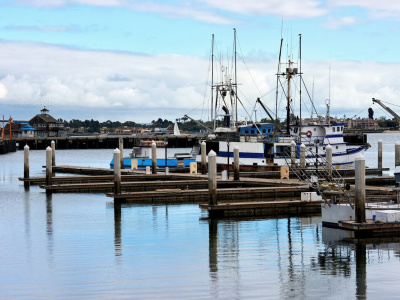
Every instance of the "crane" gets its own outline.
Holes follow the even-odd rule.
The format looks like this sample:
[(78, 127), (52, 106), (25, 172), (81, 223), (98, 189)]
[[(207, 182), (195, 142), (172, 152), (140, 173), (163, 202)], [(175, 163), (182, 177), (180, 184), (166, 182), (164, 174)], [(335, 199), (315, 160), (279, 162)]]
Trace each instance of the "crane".
[(393, 110), (382, 103), (382, 101), (374, 98), (372, 98), (373, 103), (377, 103), (384, 109), (393, 116), (400, 125), (400, 116), (393, 111)]

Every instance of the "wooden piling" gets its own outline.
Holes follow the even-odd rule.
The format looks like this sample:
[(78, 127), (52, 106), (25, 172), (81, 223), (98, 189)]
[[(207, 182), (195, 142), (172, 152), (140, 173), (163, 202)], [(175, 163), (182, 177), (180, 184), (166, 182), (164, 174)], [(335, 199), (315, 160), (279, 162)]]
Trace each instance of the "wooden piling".
[(358, 223), (365, 223), (365, 167), (365, 159), (362, 155), (362, 157), (356, 158), (355, 163), (355, 222)]
[(383, 144), (381, 138), (378, 142), (378, 168), (381, 169), (383, 165), (382, 162), (383, 164), (383, 154), (382, 156), (383, 150)]
[[(28, 179), (29, 177), (29, 147), (30, 146), (26, 145), (24, 147), (24, 179)], [(24, 187), (29, 187), (29, 181), (25, 181), (24, 183)]]
[(47, 147), (46, 150), (46, 185), (52, 185), (52, 151), (51, 147)]
[(203, 141), (201, 144), (201, 174), (206, 174), (207, 172), (207, 168), (206, 155), (207, 157), (206, 148), (206, 143)]
[(119, 141), (120, 160), (119, 158), (121, 169), (124, 169), (124, 161), (123, 146), (123, 140), (120, 136)]
[(240, 147), (236, 146), (234, 148), (234, 180), (239, 180), (239, 152), (239, 148)]
[(296, 144), (293, 140), (291, 143), (291, 166), (294, 167), (296, 163)]
[(327, 166), (327, 170), (330, 176), (331, 174), (332, 176), (332, 147), (329, 143), (326, 147), (326, 154)]
[(212, 150), (211, 150), (208, 155), (208, 178), (209, 198), (209, 205), (217, 205), (217, 185), (216, 178), (217, 172), (216, 157), (216, 153)]
[[(121, 194), (121, 168), (120, 164), (116, 163), (114, 163), (114, 194)], [(117, 147), (113, 152), (114, 156), (114, 162), (116, 162), (120, 161), (120, 151)]]
[(51, 141), (52, 157), (52, 166), (55, 166), (55, 141), (53, 140)]
[(152, 174), (157, 174), (157, 159), (156, 148), (156, 144), (153, 140), (151, 147), (152, 147)]
[(395, 166), (400, 166), (400, 143), (398, 140), (395, 145)]
[(305, 168), (306, 164), (306, 146), (302, 143), (300, 146), (300, 166), (301, 168)]

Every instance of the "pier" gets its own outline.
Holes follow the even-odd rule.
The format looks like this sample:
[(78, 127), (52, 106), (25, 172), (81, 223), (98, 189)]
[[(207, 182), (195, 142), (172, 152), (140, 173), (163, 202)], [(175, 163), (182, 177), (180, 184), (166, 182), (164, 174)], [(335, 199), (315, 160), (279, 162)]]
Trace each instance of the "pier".
[(168, 141), (168, 147), (175, 148), (184, 148), (191, 147), (197, 143), (197, 135), (168, 136), (162, 135), (134, 135), (136, 136), (128, 135), (95, 135), (91, 136), (76, 136), (54, 137), (19, 137), (14, 140), (20, 145), (16, 148), (22, 150), (25, 145), (27, 145), (33, 150), (43, 150), (50, 146), (53, 140), (57, 149), (114, 149), (119, 147), (119, 139), (122, 138), (124, 148), (131, 148), (138, 145), (141, 140), (163, 140)]

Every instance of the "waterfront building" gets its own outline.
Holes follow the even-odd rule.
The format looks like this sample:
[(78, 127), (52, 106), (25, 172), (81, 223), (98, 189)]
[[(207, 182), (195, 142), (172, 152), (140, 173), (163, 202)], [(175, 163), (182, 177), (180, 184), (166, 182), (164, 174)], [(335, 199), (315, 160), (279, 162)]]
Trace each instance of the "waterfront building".
[(50, 137), (65, 136), (66, 132), (64, 128), (64, 124), (53, 117), (49, 114), (49, 110), (44, 107), (41, 111), (41, 113), (32, 118), (28, 123), (36, 129), (36, 136), (45, 137)]

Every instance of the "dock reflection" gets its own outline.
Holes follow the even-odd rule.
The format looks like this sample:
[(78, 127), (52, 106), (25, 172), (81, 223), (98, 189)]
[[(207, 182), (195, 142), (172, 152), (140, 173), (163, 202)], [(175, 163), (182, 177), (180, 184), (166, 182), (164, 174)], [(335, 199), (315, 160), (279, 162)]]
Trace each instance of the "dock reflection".
[(351, 277), (352, 267), (355, 269), (356, 288), (355, 295), (356, 299), (367, 299), (367, 266), (370, 260), (376, 257), (380, 263), (385, 259), (389, 260), (394, 256), (399, 257), (400, 249), (400, 237), (371, 238), (363, 239), (356, 239), (353, 232), (330, 228), (322, 227), (322, 238), (324, 246), (324, 250), (318, 253), (317, 266), (322, 272), (337, 276)]
[[(220, 282), (221, 278), (225, 278), (229, 275), (229, 289), (240, 291), (240, 287), (243, 283), (243, 273), (245, 270), (249, 253), (247, 252), (250, 246), (252, 258), (267, 266), (271, 259), (276, 259), (278, 274), (273, 273), (279, 277), (280, 287), (280, 294), (285, 298), (306, 298), (306, 272), (304, 250), (304, 245), (305, 241), (302, 234), (304, 223), (308, 226), (313, 222), (312, 217), (306, 218), (302, 218), (284, 217), (286, 218), (268, 219), (219, 219), (213, 218), (204, 220), (208, 222), (209, 234), (209, 274), (212, 285), (213, 294), (218, 296), (220, 287), (223, 283), (226, 289), (227, 281)], [(248, 233), (251, 227), (256, 232), (255, 239), (256, 244), (249, 246)], [(256, 274), (254, 280), (261, 280)], [(249, 222), (256, 222), (253, 224), (249, 224)], [(240, 295), (235, 295), (240, 299)], [(254, 241), (254, 235), (251, 240)]]

